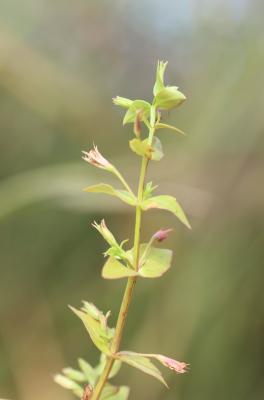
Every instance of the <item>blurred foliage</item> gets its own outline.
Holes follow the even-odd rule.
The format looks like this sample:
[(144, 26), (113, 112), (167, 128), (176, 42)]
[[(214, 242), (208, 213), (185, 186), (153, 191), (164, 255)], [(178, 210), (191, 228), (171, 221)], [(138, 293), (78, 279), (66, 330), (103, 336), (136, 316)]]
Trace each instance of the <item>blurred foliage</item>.
[[(145, 216), (144, 241), (159, 227), (173, 227), (175, 232), (168, 240), (168, 247), (174, 248), (174, 267), (158, 282), (139, 282), (125, 333), (124, 347), (152, 353), (157, 351), (191, 363), (189, 375), (176, 377), (168, 374), (171, 390), (167, 391), (150, 377), (139, 378), (140, 373), (124, 366), (118, 380), (132, 387), (131, 399), (232, 400), (262, 400), (264, 395), (264, 385), (262, 377), (264, 308), (262, 289), (263, 274), (264, 200), (263, 177), (263, 95), (261, 86), (264, 64), (263, 2), (259, 0), (143, 1), (100, 1), (2, 0), (0, 6), (0, 208), (1, 234), (0, 325), (0, 397), (23, 400), (70, 399), (69, 394), (54, 384), (52, 375), (66, 365), (74, 365), (80, 355), (95, 365), (98, 357), (81, 325), (67, 308), (67, 304), (79, 304), (82, 299), (96, 302), (99, 308), (112, 310), (112, 323), (116, 317), (123, 289), (123, 282), (107, 282), (99, 279), (105, 244), (89, 224), (103, 216), (120, 241), (132, 235), (133, 215), (116, 200), (82, 193), (81, 188), (105, 177), (103, 171), (95, 171), (80, 160), (80, 150), (89, 150), (94, 140), (105, 156), (119, 166), (135, 187), (139, 160), (128, 151), (127, 138), (133, 138), (131, 127), (122, 128), (121, 114), (112, 105), (111, 97), (118, 95), (133, 98), (149, 98), (157, 59), (169, 59), (168, 81), (177, 83), (189, 99), (185, 106), (169, 117), (169, 121), (188, 133), (187, 138), (165, 131), (161, 132), (166, 158), (149, 170), (149, 180), (162, 182), (158, 190), (176, 195), (189, 215), (193, 228), (191, 234), (161, 211)], [(164, 326), (169, 327), (164, 337)]]

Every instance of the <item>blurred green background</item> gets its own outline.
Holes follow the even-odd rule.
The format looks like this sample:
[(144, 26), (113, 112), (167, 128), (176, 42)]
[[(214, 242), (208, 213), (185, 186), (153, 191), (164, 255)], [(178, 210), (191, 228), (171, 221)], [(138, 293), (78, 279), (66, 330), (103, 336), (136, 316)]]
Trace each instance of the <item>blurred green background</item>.
[(264, 153), (263, 88), (264, 55), (263, 2), (259, 0), (148, 0), (136, 1), (2, 0), (0, 4), (0, 248), (0, 397), (16, 400), (71, 400), (71, 395), (53, 383), (52, 376), (64, 366), (76, 366), (76, 358), (82, 356), (93, 363), (97, 362), (98, 355), (80, 322), (67, 308), (67, 304), (78, 306), (83, 299), (92, 301), (103, 310), (112, 309), (111, 323), (115, 322), (125, 282), (109, 282), (99, 279), (105, 244), (96, 231), (91, 228), (91, 221), (105, 217), (108, 225), (120, 240), (132, 236), (134, 216), (129, 208), (108, 197), (83, 193), (81, 188), (98, 181), (111, 182), (111, 177), (81, 161), (80, 150), (89, 150), (94, 140), (104, 155), (119, 167), (135, 189), (139, 170), (139, 159), (129, 151), (128, 140), (133, 137), (131, 126), (122, 128), (122, 111), (112, 105), (112, 96), (151, 99), (157, 59), (169, 61), (165, 82), (178, 85), (189, 99), (182, 107), (168, 115), (168, 121), (189, 133), (186, 139), (166, 131), (161, 132), (166, 158), (150, 166), (148, 179), (159, 184), (158, 193), (174, 194), (183, 205), (194, 228), (190, 233), (168, 214), (155, 211), (146, 214), (142, 238), (146, 241), (159, 227), (175, 229), (165, 245), (174, 249), (173, 268), (160, 280), (138, 282), (123, 341), (123, 349), (166, 354), (191, 364), (191, 372), (181, 377), (164, 370), (170, 388), (169, 392), (153, 379), (125, 365), (115, 381), (132, 386), (131, 399), (228, 400), (260, 400), (264, 398), (263, 362), (264, 354), (264, 302), (263, 298), (264, 218), (263, 157)]

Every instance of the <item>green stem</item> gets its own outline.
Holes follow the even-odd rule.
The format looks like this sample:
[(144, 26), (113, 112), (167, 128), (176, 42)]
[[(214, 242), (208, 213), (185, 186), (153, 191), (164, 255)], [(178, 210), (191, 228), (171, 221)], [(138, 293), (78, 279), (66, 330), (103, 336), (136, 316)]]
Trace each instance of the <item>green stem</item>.
[[(142, 160), (139, 180), (137, 197), (137, 201), (135, 221), (134, 242), (133, 268), (138, 271), (139, 264), (141, 219), (142, 213), (141, 204), (143, 197), (146, 172), (149, 160), (143, 156)], [(135, 286), (137, 278), (135, 277), (130, 277), (128, 279), (119, 314), (115, 330), (115, 336), (114, 336), (111, 348), (112, 354), (118, 353), (126, 320), (128, 312), (129, 306), (131, 302), (133, 290)], [(92, 400), (98, 400), (107, 381), (114, 362), (114, 357), (109, 357), (103, 372), (98, 381), (92, 396)], [(154, 127), (155, 121), (155, 108), (152, 106), (151, 112), (150, 123), (151, 127), (149, 133), (149, 141), (151, 145), (155, 129)]]
[(142, 255), (139, 261), (139, 268), (141, 267), (143, 262), (147, 259), (148, 256), (153, 243), (155, 240), (155, 236), (153, 235), (150, 240), (146, 246), (146, 247), (143, 254)]
[(115, 168), (114, 169), (114, 173), (128, 191), (128, 192), (134, 196), (134, 194), (132, 190), (120, 172)]

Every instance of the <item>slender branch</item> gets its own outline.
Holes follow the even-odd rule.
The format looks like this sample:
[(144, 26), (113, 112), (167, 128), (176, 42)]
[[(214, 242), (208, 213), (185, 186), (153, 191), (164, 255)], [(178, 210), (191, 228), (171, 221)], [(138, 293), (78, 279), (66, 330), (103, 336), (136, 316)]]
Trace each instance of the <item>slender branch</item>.
[[(140, 245), (140, 239), (141, 221), (142, 213), (141, 204), (143, 197), (145, 180), (146, 172), (149, 160), (144, 156), (142, 160), (138, 187), (137, 200), (135, 223), (134, 242), (133, 267), (137, 271), (139, 267)], [(119, 314), (117, 321), (116, 327), (111, 349), (113, 355), (119, 350), (122, 337), (123, 331), (132, 297), (133, 290), (135, 286), (137, 278), (135, 277), (130, 277), (128, 279)], [(114, 357), (109, 357), (103, 372), (98, 381), (92, 396), (92, 400), (98, 400), (107, 381), (114, 362)], [(151, 144), (155, 129), (155, 109), (152, 105), (151, 109), (149, 137), (149, 143)]]
[(115, 168), (114, 167), (114, 172), (117, 177), (122, 183), (126, 189), (127, 189), (130, 194), (134, 195), (133, 191), (132, 190), (120, 172)]
[(155, 235), (153, 235), (150, 240), (146, 246), (145, 250), (144, 251), (144, 252), (140, 258), (139, 263), (139, 268), (140, 268), (142, 264), (149, 254), (151, 248), (153, 243), (155, 240)]

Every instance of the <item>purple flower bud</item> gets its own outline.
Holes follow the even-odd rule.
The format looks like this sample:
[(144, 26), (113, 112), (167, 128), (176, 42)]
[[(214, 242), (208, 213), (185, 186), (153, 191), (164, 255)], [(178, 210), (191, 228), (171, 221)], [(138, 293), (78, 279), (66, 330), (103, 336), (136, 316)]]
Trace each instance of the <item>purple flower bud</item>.
[(166, 239), (167, 239), (167, 238), (169, 234), (172, 230), (173, 229), (162, 229), (158, 231), (152, 236), (158, 241), (161, 242)]

